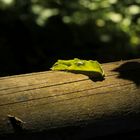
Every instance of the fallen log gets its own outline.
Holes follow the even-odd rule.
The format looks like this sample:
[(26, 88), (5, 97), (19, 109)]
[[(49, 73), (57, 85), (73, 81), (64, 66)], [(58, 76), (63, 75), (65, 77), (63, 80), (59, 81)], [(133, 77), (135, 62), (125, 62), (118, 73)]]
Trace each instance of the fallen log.
[(10, 137), (21, 136), (26, 139), (32, 136), (36, 137), (40, 135), (44, 135), (48, 138), (53, 139), (82, 139), (113, 134), (129, 132), (136, 130), (140, 130), (140, 59), (135, 59), (133, 60), (121, 61), (103, 64), (102, 66), (105, 72), (105, 79), (101, 81), (91, 79), (86, 75), (70, 73), (71, 72), (50, 71), (19, 75), (0, 78), (0, 137)]

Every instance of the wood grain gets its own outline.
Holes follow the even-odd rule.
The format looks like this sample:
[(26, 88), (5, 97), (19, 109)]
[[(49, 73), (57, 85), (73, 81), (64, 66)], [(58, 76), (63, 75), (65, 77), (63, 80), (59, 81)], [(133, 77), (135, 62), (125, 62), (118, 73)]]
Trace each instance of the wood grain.
[(94, 81), (94, 79), (89, 79), (89, 77), (81, 74), (77, 74), (66, 72), (54, 71), (50, 71), (35, 73), (4, 77), (0, 77), (0, 136), (16, 135), (17, 131), (10, 120), (8, 115), (14, 116), (26, 123), (22, 123), (18, 126), (16, 119), (14, 120), (16, 126), (21, 128), (22, 133), (28, 134), (44, 132), (52, 138), (53, 136), (56, 139), (61, 137), (54, 135), (53, 131), (55, 130), (55, 134), (62, 130), (60, 135), (65, 135), (62, 137), (69, 137), (69, 139), (81, 139), (89, 137), (98, 136), (117, 133), (120, 132), (126, 132), (131, 131), (136, 129), (140, 129), (140, 79), (139, 81), (140, 75), (139, 73), (140, 69), (140, 59), (135, 59), (133, 60), (123, 61), (108, 63), (102, 65), (106, 75), (104, 81)]

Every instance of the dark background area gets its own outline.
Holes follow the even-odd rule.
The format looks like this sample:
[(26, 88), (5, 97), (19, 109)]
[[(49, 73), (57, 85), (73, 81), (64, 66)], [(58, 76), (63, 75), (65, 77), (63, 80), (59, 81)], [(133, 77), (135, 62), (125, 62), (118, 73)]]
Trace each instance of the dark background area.
[(140, 10), (139, 8), (140, 4), (140, 0), (123, 0), (125, 1), (117, 0), (85, 0), (70, 0), (72, 1), (64, 0), (1, 0), (0, 3), (0, 76), (5, 76), (26, 73), (49, 70), (50, 67), (54, 64), (57, 59), (71, 59), (76, 58), (97, 60), (101, 63), (136, 58), (140, 57)]

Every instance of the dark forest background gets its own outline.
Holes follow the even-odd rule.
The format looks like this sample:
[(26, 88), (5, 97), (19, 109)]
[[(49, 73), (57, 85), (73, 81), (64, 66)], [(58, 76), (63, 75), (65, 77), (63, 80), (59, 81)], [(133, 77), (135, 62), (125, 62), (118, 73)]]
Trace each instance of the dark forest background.
[(70, 0), (0, 0), (0, 76), (4, 76), (25, 73), (48, 70), (57, 59), (71, 59), (75, 58), (86, 59), (90, 59), (97, 60), (101, 63), (136, 58), (140, 57), (140, 0)]

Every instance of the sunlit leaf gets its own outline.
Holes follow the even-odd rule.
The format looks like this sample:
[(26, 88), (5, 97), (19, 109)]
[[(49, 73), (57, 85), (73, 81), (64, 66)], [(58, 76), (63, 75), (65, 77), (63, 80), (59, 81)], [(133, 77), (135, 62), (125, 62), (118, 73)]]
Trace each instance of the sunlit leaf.
[(52, 66), (51, 70), (58, 71), (65, 71), (77, 73), (83, 74), (87, 75), (91, 77), (104, 77), (105, 75), (103, 70), (99, 62), (98, 61), (88, 60), (81, 60), (77, 58), (70, 60), (59, 60)]

